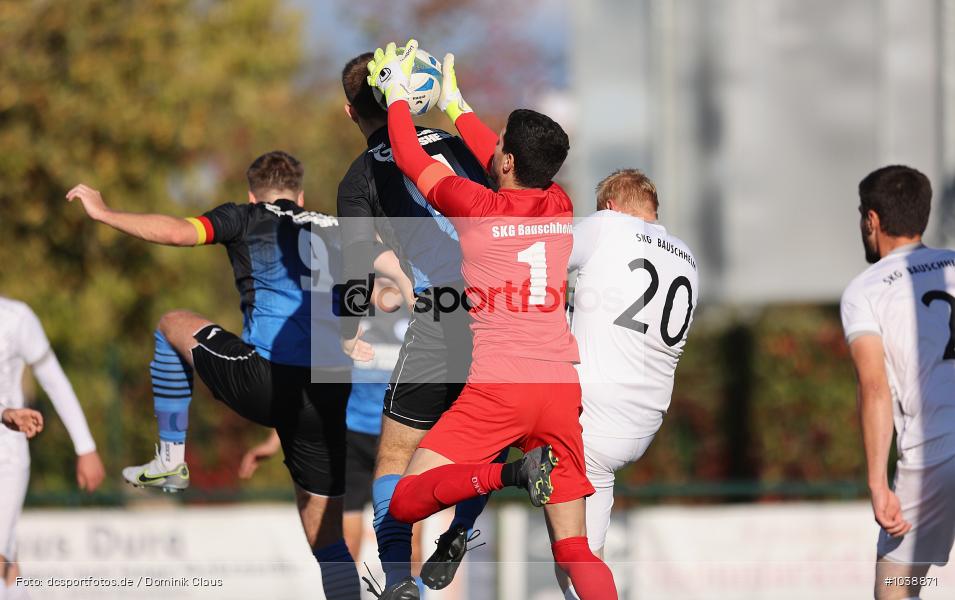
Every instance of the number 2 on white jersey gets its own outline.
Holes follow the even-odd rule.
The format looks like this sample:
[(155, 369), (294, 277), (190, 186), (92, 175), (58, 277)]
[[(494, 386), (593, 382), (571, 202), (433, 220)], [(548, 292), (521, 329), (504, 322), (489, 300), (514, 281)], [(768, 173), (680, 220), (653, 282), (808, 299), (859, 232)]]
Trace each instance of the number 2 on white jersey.
[(530, 269), (530, 291), (529, 304), (534, 305), (540, 305), (544, 304), (546, 296), (546, 289), (547, 283), (545, 241), (540, 241), (533, 244), (527, 248), (517, 253), (517, 261), (523, 263), (528, 264)]
[(925, 293), (922, 297), (922, 303), (927, 307), (937, 300), (948, 304), (950, 309), (949, 320), (950, 337), (943, 354), (943, 360), (951, 360), (955, 359), (955, 297), (944, 291), (933, 290)]
[[(688, 278), (684, 276), (678, 276), (671, 284), (667, 292), (660, 325), (661, 338), (668, 346), (673, 347), (682, 340), (688, 329), (693, 309), (693, 292), (691, 284)], [(657, 269), (649, 259), (639, 258), (628, 263), (629, 271), (646, 270), (650, 276), (649, 286), (637, 301), (632, 304), (613, 321), (615, 325), (640, 333), (646, 334), (649, 328), (649, 324), (636, 320), (635, 316), (643, 310), (656, 294), (659, 288), (660, 279)], [(676, 295), (680, 288), (686, 288), (688, 305), (685, 320), (679, 332), (674, 336), (669, 335), (669, 323)]]

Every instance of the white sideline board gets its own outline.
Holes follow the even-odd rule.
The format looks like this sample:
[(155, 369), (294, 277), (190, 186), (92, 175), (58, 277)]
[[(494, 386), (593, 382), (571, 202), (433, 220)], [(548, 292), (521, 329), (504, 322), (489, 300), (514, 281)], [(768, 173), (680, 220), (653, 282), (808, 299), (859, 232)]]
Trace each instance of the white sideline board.
[[(606, 553), (623, 599), (665, 598), (669, 600), (740, 600), (837, 599), (870, 597), (876, 530), (867, 502), (855, 502), (754, 504), (723, 506), (667, 506), (615, 512)], [(322, 598), (319, 571), (307, 549), (293, 505), (245, 505), (136, 510), (113, 509), (26, 510), (19, 525), (20, 557), (25, 577), (190, 578), (222, 579), (221, 587), (66, 588), (36, 587), (29, 590), (34, 599), (195, 598), (228, 600)], [(562, 600), (553, 578), (550, 550), (541, 512), (519, 504), (492, 505), (478, 522), (487, 545), (470, 554), (451, 587), (430, 597), (452, 600)], [(955, 597), (955, 566), (950, 565), (929, 571), (939, 584), (923, 590), (922, 599), (933, 600)], [(425, 557), (451, 516), (445, 512), (425, 525)], [(381, 581), (373, 535), (368, 531), (359, 561), (366, 561)]]

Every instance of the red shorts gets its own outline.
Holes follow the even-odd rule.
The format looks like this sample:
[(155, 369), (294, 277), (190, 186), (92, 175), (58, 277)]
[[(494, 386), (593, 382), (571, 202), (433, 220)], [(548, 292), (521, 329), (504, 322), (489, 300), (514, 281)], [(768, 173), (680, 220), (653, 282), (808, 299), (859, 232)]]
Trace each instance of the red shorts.
[(591, 495), (595, 492), (586, 475), (581, 426), (579, 422), (581, 411), (581, 391), (573, 364), (515, 358), (511, 364), (529, 369), (537, 376), (549, 372), (554, 374), (546, 379), (563, 383), (468, 383), (450, 409), (441, 416), (435, 425), (426, 435), (418, 446), (435, 452), (458, 464), (488, 463), (494, 460), (505, 447), (514, 446), (526, 451), (547, 444), (552, 446), (559, 462), (550, 476), (554, 487), (550, 502), (554, 504), (566, 502)]

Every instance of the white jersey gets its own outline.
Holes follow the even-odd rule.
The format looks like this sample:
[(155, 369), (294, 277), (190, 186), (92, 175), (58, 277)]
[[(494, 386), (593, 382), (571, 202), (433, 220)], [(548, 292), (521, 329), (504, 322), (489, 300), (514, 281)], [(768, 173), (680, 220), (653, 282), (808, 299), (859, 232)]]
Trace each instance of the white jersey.
[[(39, 321), (33, 312), (26, 304), (0, 296), (0, 410), (7, 408), (23, 408), (24, 402), (22, 387), (24, 366), (40, 360), (49, 350), (49, 344)], [(0, 463), (21, 462), (28, 459), (27, 441), (25, 435), (0, 426)]]
[(663, 226), (611, 210), (601, 210), (577, 223), (574, 228), (574, 246), (569, 268), (579, 268), (573, 303), (572, 331), (578, 341), (580, 360), (578, 367), (583, 397), (582, 427), (588, 434), (625, 438), (645, 437), (656, 432), (670, 403), (676, 366), (684, 348), (699, 294), (698, 274), (692, 254), (683, 242), (667, 233)]
[(903, 464), (910, 466), (929, 466), (955, 456), (955, 251), (929, 248), (919, 244), (897, 249), (871, 266), (852, 281), (844, 292), (841, 303), (841, 314), (846, 337), (849, 342), (861, 335), (874, 334), (881, 336), (885, 354), (886, 371), (893, 398), (898, 453)]

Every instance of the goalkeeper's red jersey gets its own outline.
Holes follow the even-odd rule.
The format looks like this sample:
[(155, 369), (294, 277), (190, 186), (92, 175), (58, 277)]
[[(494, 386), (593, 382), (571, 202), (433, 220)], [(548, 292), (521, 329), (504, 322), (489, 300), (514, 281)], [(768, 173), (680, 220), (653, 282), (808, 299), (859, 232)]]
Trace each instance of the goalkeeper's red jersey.
[[(507, 368), (509, 356), (559, 362), (579, 362), (578, 348), (565, 317), (566, 279), (568, 261), (573, 247), (573, 205), (566, 192), (555, 182), (544, 189), (502, 189), (497, 192), (463, 177), (445, 176), (432, 185), (426, 184), (430, 172), (437, 170), (437, 162), (421, 150), (408, 111), (395, 110), (403, 103), (396, 103), (389, 111), (389, 129), (397, 163), (426, 192), (429, 203), (451, 221), (458, 233), (462, 252), (462, 272), (470, 304), (474, 337), (473, 361), (469, 381), (499, 382), (514, 379), (513, 369)], [(488, 165), (498, 138), (471, 113), (460, 116), (455, 124), (481, 164)], [(534, 373), (522, 374), (523, 381), (534, 381)]]
[(436, 185), (430, 196), (434, 206), (451, 219), (458, 233), (462, 251), (462, 271), (470, 304), (474, 337), (472, 380), (500, 381), (494, 363), (515, 356), (550, 361), (579, 362), (578, 350), (565, 316), (566, 278), (567, 266), (573, 243), (572, 231), (573, 213), (571, 201), (559, 185), (553, 184), (546, 189), (506, 190), (495, 192), (464, 178), (447, 176)]

